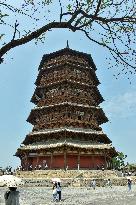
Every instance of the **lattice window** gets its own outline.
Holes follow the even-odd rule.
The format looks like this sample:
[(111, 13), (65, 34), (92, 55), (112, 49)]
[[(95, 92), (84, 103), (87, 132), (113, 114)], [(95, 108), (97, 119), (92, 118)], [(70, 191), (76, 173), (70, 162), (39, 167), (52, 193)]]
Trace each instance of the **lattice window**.
[(76, 114), (80, 116), (84, 116), (85, 113), (80, 111), (76, 111)]

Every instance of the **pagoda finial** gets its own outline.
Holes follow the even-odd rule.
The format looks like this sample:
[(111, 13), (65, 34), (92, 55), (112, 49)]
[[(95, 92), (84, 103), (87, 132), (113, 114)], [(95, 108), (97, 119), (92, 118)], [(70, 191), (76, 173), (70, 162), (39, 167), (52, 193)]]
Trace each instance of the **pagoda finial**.
[(67, 44), (66, 48), (69, 48), (69, 44), (67, 39)]

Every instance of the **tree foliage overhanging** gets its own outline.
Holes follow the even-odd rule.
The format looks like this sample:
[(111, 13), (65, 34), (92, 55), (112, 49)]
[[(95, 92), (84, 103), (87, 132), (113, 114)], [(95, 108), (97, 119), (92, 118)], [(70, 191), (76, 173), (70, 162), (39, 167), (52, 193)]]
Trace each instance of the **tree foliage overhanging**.
[[(109, 68), (113, 66), (118, 67), (119, 65), (121, 69), (118, 75), (123, 72), (126, 74), (131, 74), (136, 73), (135, 59), (136, 55), (135, 46), (136, 21), (136, 17), (135, 0), (68, 0), (64, 1), (60, 0), (57, 1), (53, 0), (22, 0), (17, 4), (15, 6), (14, 1), (4, 0), (0, 0), (0, 25), (3, 29), (3, 26), (11, 28), (11, 32), (6, 33), (0, 32), (0, 41), (2, 45), (0, 49), (0, 62), (2, 63), (4, 60), (5, 54), (7, 54), (11, 49), (29, 42), (35, 39), (35, 42), (40, 41), (39, 40), (43, 42), (46, 38), (46, 33), (51, 30), (59, 28), (68, 29), (74, 32), (80, 31), (92, 42), (97, 44), (102, 47), (108, 50), (111, 57), (109, 59)], [(35, 25), (28, 28), (24, 28), (20, 19), (19, 21), (20, 17), (25, 20), (26, 19), (30, 21), (30, 25)], [(53, 9), (55, 6), (57, 9), (57, 13), (53, 19)], [(10, 22), (10, 17), (14, 15), (15, 22)], [(5, 39), (9, 39), (9, 41), (5, 42)], [(115, 64), (111, 63), (114, 59)], [(8, 35), (8, 38), (5, 37)]]
[(118, 155), (116, 157), (112, 158), (112, 163), (114, 168), (117, 169), (122, 169), (125, 165), (125, 160), (127, 157), (127, 155), (124, 155), (123, 152), (118, 152)]

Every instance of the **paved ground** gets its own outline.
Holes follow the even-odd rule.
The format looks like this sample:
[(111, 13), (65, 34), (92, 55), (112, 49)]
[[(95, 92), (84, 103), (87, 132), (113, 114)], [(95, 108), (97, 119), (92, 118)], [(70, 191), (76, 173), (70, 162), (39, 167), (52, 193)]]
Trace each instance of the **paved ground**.
[[(20, 205), (57, 205), (55, 204), (64, 205), (136, 205), (136, 185), (132, 185), (132, 191), (128, 191), (127, 186), (125, 187), (118, 187), (114, 186), (111, 188), (107, 187), (101, 188), (103, 187), (99, 187), (94, 190), (91, 188), (62, 188), (62, 202), (52, 202), (52, 189), (48, 187), (37, 187), (21, 188), (19, 189), (20, 193)], [(4, 205), (4, 201), (3, 197), (4, 193), (7, 189), (5, 188), (0, 187), (0, 205)]]

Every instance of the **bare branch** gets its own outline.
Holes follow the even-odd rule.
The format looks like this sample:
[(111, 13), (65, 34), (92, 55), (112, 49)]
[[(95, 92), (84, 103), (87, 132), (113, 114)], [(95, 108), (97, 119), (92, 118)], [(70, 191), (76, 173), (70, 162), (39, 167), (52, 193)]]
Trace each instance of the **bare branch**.
[(69, 21), (70, 24), (75, 20), (80, 13), (82, 11), (79, 9), (75, 11), (72, 15), (71, 19)]
[[(14, 28), (14, 32), (12, 40), (0, 49), (0, 57), (1, 63), (4, 55), (10, 50), (15, 47), (26, 43), (38, 38), (38, 39), (42, 39), (42, 35), (54, 28), (65, 28), (69, 29), (74, 32), (76, 31), (80, 31), (84, 33), (88, 39), (109, 50), (109, 52), (115, 60), (116, 64), (120, 63), (131, 68), (136, 69), (132, 64), (134, 60), (135, 55), (132, 44), (134, 40), (133, 35), (135, 35), (135, 30), (134, 26), (136, 22), (136, 15), (135, 17), (136, 12), (134, 6), (134, 2), (132, 2), (132, 6), (125, 10), (125, 2), (130, 0), (121, 0), (116, 2), (116, 0), (111, 0), (104, 4), (102, 0), (91, 0), (89, 4), (84, 4), (77, 0), (74, 1), (72, 10), (69, 9), (70, 11), (63, 13), (62, 6), (62, 1), (58, 0), (60, 7), (60, 21), (58, 22), (53, 21), (53, 22), (46, 24), (42, 27), (33, 31), (27, 32), (23, 37), (16, 39), (16, 35), (18, 24), (16, 21)], [(24, 10), (18, 9), (0, 2), (0, 6), (2, 5), (14, 12), (21, 14), (26, 15), (34, 19), (31, 15), (24, 14)], [(99, 35), (98, 41), (90, 36), (90, 32), (92, 33), (97, 30), (97, 34)], [(121, 37), (123, 34), (125, 41), (124, 43)], [(118, 11), (120, 7), (123, 7), (123, 10)], [(63, 17), (66, 17), (66, 20), (62, 21)], [(129, 55), (131, 55), (131, 60), (129, 60)], [(121, 43), (123, 44), (122, 48), (120, 48)], [(114, 11), (110, 13), (110, 9), (112, 10)], [(123, 52), (120, 51), (123, 47)], [(35, 19), (35, 20), (37, 24), (37, 19)], [(111, 6), (112, 8), (107, 8)], [(109, 13), (108, 14), (108, 9), (109, 9)], [(106, 13), (106, 16), (103, 15)]]
[(60, 23), (62, 20), (62, 14), (63, 12), (62, 7), (61, 0), (59, 0), (60, 8)]
[(73, 31), (74, 33), (75, 31), (75, 27), (73, 26), (68, 22), (54, 22), (50, 23), (31, 33), (30, 34), (25, 36), (21, 38), (16, 40), (12, 40), (1, 48), (0, 51), (0, 63), (4, 62), (3, 61), (3, 58), (2, 58), (4, 54), (6, 54), (7, 51), (11, 50), (11, 49), (24, 44), (30, 42), (32, 40), (33, 40), (38, 37), (42, 34), (45, 33), (51, 29), (56, 28), (67, 28)]
[(110, 19), (98, 16), (95, 16), (91, 14), (86, 13), (85, 11), (81, 10), (80, 12), (84, 17), (89, 18), (96, 20), (101, 21), (104, 23), (113, 22), (132, 22), (136, 23), (136, 17), (129, 16), (125, 16), (117, 18), (108, 18)]
[(114, 3), (114, 0), (111, 1), (113, 2), (109, 5), (119, 6), (125, 1), (123, 0), (122, 1), (118, 3)]
[(100, 9), (100, 8), (102, 1), (103, 0), (99, 0), (96, 10), (94, 16), (96, 17)]
[[(104, 43), (98, 41), (93, 39), (93, 38), (90, 37), (86, 30), (82, 29), (78, 29), (83, 32), (84, 32), (88, 39), (96, 43), (97, 44), (106, 48), (111, 52), (115, 53), (117, 57), (121, 59), (120, 60), (130, 67), (134, 69), (136, 69), (136, 66), (134, 66), (130, 64), (126, 61), (124, 60), (121, 53), (116, 51), (116, 50), (110, 47)], [(114, 57), (116, 60), (117, 58), (115, 58), (115, 55)]]
[(14, 32), (13, 36), (12, 41), (14, 40), (16, 35), (17, 29), (18, 25), (19, 27), (19, 22), (18, 24), (16, 19)]
[(13, 12), (15, 12), (15, 8), (12, 6), (2, 2), (0, 2), (0, 5), (3, 6), (7, 8)]
[(79, 4), (78, 0), (76, 0), (76, 11), (78, 9), (79, 5)]
[[(97, 20), (95, 21), (100, 21), (106, 24), (108, 23), (117, 22), (129, 22), (129, 23), (131, 22), (136, 23), (136, 17), (131, 16), (127, 16), (112, 18), (106, 18), (89, 14), (84, 11), (80, 9), (78, 9), (78, 10), (72, 13), (73, 12), (67, 12), (62, 14), (62, 17), (67, 15), (71, 15), (72, 16), (70, 20), (69, 19), (69, 23), (72, 23), (78, 16), (79, 15), (83, 15), (80, 18), (80, 19), (86, 17), (84, 18), (92, 19), (92, 21)], [(77, 19), (75, 26), (77, 26), (77, 25), (79, 22)]]
[(24, 11), (14, 7), (8, 4), (1, 2), (0, 1), (0, 5), (5, 7), (9, 9), (11, 11), (15, 13), (18, 12), (18, 13), (26, 16), (30, 18), (36, 20), (40, 20), (36, 18), (35, 18), (32, 16), (24, 12)]

